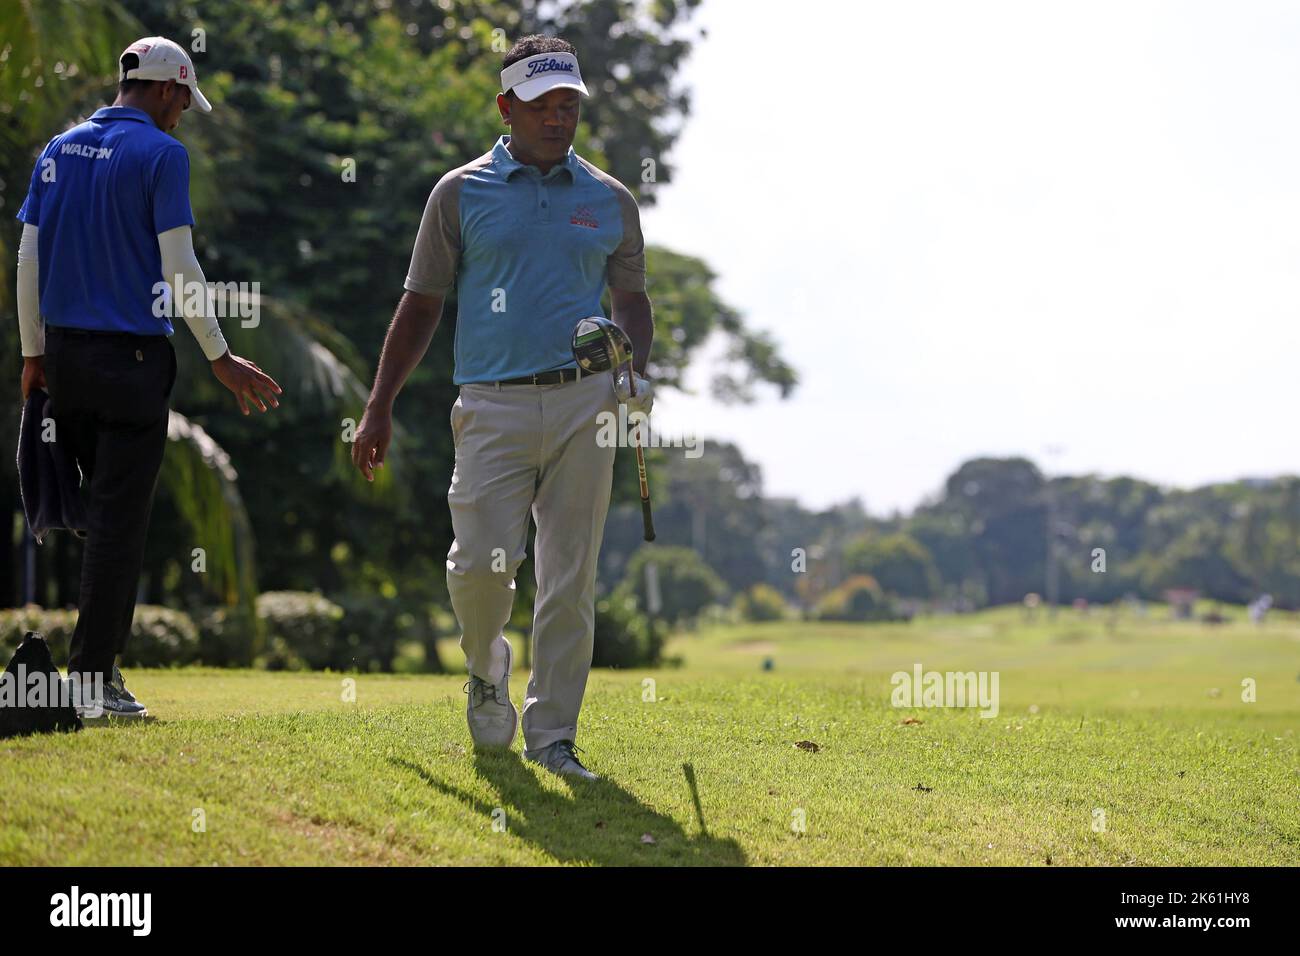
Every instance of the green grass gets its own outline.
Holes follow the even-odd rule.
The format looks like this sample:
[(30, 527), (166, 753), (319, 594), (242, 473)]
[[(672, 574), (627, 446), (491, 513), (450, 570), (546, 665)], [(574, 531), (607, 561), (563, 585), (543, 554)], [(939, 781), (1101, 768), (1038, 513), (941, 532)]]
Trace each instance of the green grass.
[[(773, 624), (718, 627), (675, 639), (668, 650), (686, 660), (680, 669), (592, 673), (578, 740), (601, 783), (557, 780), (513, 755), (474, 755), (464, 723), (463, 676), (356, 676), (356, 703), (342, 701), (343, 675), (201, 670), (128, 672), (131, 687), (158, 717), (146, 724), (0, 742), (0, 864), (781, 864), (1248, 865), (1300, 864), (1300, 674), (1300, 622), (1278, 617), (1261, 629), (1239, 622), (1218, 628), (1125, 618), (1112, 633), (1101, 616), (1027, 624), (1015, 608), (969, 616), (921, 619), (906, 625)], [(920, 662), (926, 670), (998, 670), (1001, 713), (984, 720), (974, 710), (893, 708), (889, 676)], [(1257, 703), (1241, 701), (1241, 679), (1257, 681)], [(519, 666), (511, 691), (520, 703), (527, 676)], [(461, 666), (454, 642), (442, 647), (444, 661)], [(1095, 808), (1105, 811), (1105, 832), (1093, 831)], [(194, 810), (203, 810), (206, 832), (193, 832)], [(807, 830), (791, 829), (800, 810)]]

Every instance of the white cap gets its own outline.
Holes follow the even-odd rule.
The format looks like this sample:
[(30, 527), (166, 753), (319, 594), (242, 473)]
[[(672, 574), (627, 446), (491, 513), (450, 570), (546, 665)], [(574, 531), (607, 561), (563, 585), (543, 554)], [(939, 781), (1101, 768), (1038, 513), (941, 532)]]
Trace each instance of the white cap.
[(515, 62), (501, 72), (502, 92), (507, 93), (513, 89), (516, 96), (523, 101), (530, 101), (553, 89), (564, 88), (576, 89), (586, 96), (588, 92), (582, 81), (576, 56), (570, 53), (556, 52), (536, 54)]
[(136, 54), (139, 59), (139, 66), (130, 70), (120, 69), (119, 80), (134, 79), (161, 81), (174, 80), (190, 87), (195, 105), (203, 113), (211, 112), (212, 106), (199, 89), (192, 60), (188, 54), (181, 46), (169, 39), (155, 36), (138, 40), (124, 50), (118, 64), (128, 54)]

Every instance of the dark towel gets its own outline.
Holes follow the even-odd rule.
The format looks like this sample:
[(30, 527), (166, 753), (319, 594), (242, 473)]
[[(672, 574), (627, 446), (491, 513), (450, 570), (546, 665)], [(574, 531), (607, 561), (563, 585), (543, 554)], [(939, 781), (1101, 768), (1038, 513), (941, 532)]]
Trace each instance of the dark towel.
[(55, 431), (55, 441), (42, 441), (43, 421), (52, 417), (50, 397), (43, 389), (33, 389), (24, 405), (21, 424), (17, 458), (21, 496), (28, 525), (39, 544), (48, 531), (59, 529), (71, 530), (80, 537), (85, 537), (87, 526), (86, 512), (80, 492), (81, 474), (73, 456)]

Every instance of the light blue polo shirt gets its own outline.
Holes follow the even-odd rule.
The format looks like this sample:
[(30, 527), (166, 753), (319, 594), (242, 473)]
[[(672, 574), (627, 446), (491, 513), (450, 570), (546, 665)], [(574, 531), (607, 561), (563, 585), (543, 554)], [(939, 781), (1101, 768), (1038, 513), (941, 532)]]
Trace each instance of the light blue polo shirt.
[(570, 342), (574, 326), (585, 317), (603, 315), (600, 302), (604, 288), (645, 291), (644, 246), (636, 203), (626, 186), (569, 150), (567, 158), (543, 176), (538, 168), (521, 164), (508, 151), (509, 136), (502, 136), (490, 152), (442, 177), (428, 198), (404, 288), (425, 295), (444, 296), (456, 289), (455, 384), (491, 382), (574, 365)]
[(38, 158), (27, 197), (16, 218), (38, 227), (40, 311), (48, 325), (149, 335), (173, 334), (169, 318), (154, 316), (155, 285), (163, 280), (158, 234), (179, 226), (195, 224), (189, 200), (189, 160), (184, 145), (157, 127), (147, 113), (132, 107), (111, 106), (99, 109), (87, 121), (52, 139)]

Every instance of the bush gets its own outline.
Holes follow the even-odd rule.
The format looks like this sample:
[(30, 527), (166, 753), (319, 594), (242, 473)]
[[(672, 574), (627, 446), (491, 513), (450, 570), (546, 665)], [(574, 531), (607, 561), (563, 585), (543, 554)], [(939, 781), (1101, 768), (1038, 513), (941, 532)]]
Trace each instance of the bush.
[(723, 598), (727, 590), (724, 582), (702, 559), (697, 552), (690, 548), (642, 545), (628, 562), (624, 578), (618, 590), (625, 594), (635, 594), (638, 608), (648, 608), (645, 573), (646, 566), (652, 563), (656, 566), (662, 606), (655, 616), (670, 622), (681, 622), (695, 617), (706, 607)]
[(258, 655), (258, 639), (254, 622), (242, 608), (218, 606), (198, 609), (193, 616), (199, 632), (198, 661), (209, 666), (222, 667), (248, 667), (253, 665)]
[(897, 617), (875, 579), (867, 575), (854, 575), (826, 594), (819, 600), (814, 610), (814, 617), (819, 620), (834, 621), (873, 621), (892, 620)]
[[(193, 618), (184, 612), (161, 606), (138, 605), (123, 662), (125, 666), (158, 667), (202, 663), (212, 666), (258, 666), (273, 670), (330, 669), (338, 670), (391, 671), (397, 648), (405, 641), (420, 641), (426, 645), (427, 667), (438, 670), (436, 651), (430, 656), (427, 648), (433, 644), (433, 626), (424, 607), (373, 596), (342, 596), (338, 604), (315, 592), (266, 592), (257, 598), (258, 625), (240, 608), (214, 607), (197, 609)], [(28, 629), (44, 635), (58, 664), (66, 664), (70, 639), (77, 619), (77, 611), (30, 607), (0, 611), (0, 649), (8, 649), (2, 668)], [(265, 631), (265, 640), (259, 648), (258, 626)]]
[(848, 573), (872, 577), (885, 592), (912, 598), (928, 598), (936, 593), (940, 584), (940, 578), (931, 553), (921, 544), (907, 534), (898, 533), (879, 537), (869, 536), (855, 540), (844, 548), (845, 569)]
[(257, 600), (258, 615), (267, 632), (266, 649), (258, 662), (269, 669), (323, 669), (391, 672), (399, 646), (415, 641), (426, 646), (426, 665), (440, 670), (435, 651), (432, 661), (427, 660), (433, 625), (424, 604), (413, 604), (375, 595), (359, 594), (335, 595), (334, 601), (318, 593), (284, 591), (263, 593)]
[(279, 591), (262, 593), (257, 599), (257, 615), (265, 624), (267, 637), (265, 650), (259, 657), (258, 664), (272, 670), (324, 669), (333, 663), (339, 626), (344, 614), (342, 607), (314, 592)]
[(786, 603), (779, 591), (769, 585), (760, 583), (738, 596), (735, 606), (736, 611), (743, 620), (755, 622), (782, 620), (786, 615)]
[[(187, 613), (160, 606), (137, 605), (123, 661), (125, 666), (156, 667), (183, 665), (194, 662), (199, 656), (200, 642), (198, 629)], [(70, 641), (78, 615), (76, 610), (45, 609), (35, 606), (0, 611), (0, 645), (11, 654), (27, 630), (34, 631), (44, 636), (57, 663), (66, 667)]]
[(596, 602), (595, 610), (595, 643), (592, 666), (618, 668), (651, 667), (660, 663), (663, 640), (659, 630), (650, 619), (637, 610), (635, 600), (624, 594), (604, 598)]
[(70, 639), (74, 629), (77, 616), (76, 610), (44, 609), (34, 604), (25, 607), (0, 611), (0, 645), (5, 651), (3, 664), (6, 664), (27, 631), (37, 632), (44, 637), (57, 664), (62, 665), (66, 664)]
[(334, 669), (350, 669), (391, 672), (399, 647), (408, 642), (417, 642), (425, 647), (426, 667), (431, 670), (441, 670), (435, 651), (433, 660), (428, 662), (428, 648), (433, 645), (432, 624), (425, 606), (374, 595), (336, 595), (335, 599), (343, 609), (343, 618), (339, 624), (329, 666)]
[(195, 662), (199, 655), (200, 644), (198, 629), (189, 615), (181, 611), (160, 606), (138, 605), (135, 610), (131, 634), (123, 655), (123, 666), (150, 667), (179, 666)]

